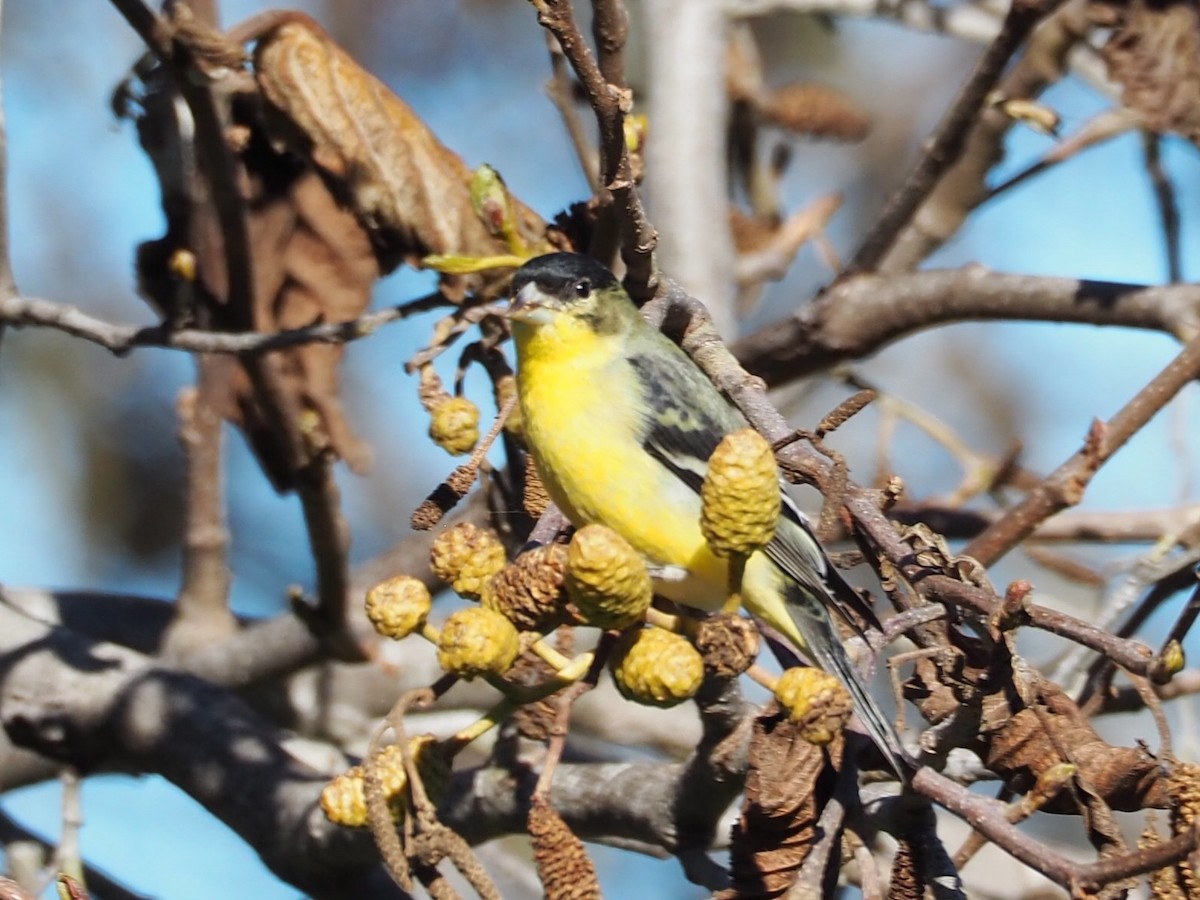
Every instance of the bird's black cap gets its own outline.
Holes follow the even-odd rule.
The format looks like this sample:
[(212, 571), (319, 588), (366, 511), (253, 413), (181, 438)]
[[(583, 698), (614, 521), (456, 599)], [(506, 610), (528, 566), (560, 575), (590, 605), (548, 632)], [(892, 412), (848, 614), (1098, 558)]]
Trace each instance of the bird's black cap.
[(619, 285), (618, 281), (611, 271), (591, 257), (575, 253), (559, 252), (533, 258), (520, 267), (512, 278), (511, 289), (514, 295), (529, 283), (534, 283), (540, 291), (550, 296), (563, 297), (570, 296), (579, 282), (587, 280), (593, 289), (602, 289)]

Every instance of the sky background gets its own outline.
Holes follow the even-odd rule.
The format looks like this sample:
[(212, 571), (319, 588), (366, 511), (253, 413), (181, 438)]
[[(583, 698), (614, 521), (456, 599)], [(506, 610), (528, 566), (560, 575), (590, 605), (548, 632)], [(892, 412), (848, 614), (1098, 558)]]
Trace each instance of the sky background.
[[(174, 438), (174, 397), (194, 376), (186, 354), (143, 349), (122, 360), (58, 333), (8, 332), (0, 359), (0, 490), (0, 580), (7, 584), (116, 590), (170, 598), (177, 588), (181, 459)], [(74, 304), (114, 322), (153, 322), (132, 284), (133, 248), (163, 231), (156, 184), (130, 124), (114, 121), (108, 95), (140, 52), (140, 43), (111, 6), (99, 0), (60, 0), (54, 4), (5, 3), (0, 58), (9, 141), (12, 255), (21, 291)], [(547, 218), (585, 194), (584, 182), (543, 85), (548, 73), (544, 42), (526, 2), (347, 2), (294, 4), (313, 13), (472, 166), (487, 161), (500, 169), (514, 193)], [(1049, 472), (1077, 449), (1092, 417), (1108, 417), (1168, 361), (1177, 348), (1166, 336), (1073, 326), (988, 324), (956, 326), (906, 340), (859, 367), (869, 377), (954, 424), (976, 450), (998, 454), (1019, 434), (1027, 467)], [(828, 235), (845, 257), (953, 94), (978, 50), (962, 43), (862, 21), (831, 28), (795, 21), (776, 30), (767, 48), (774, 82), (799, 77), (825, 80), (854, 96), (877, 121), (863, 147), (799, 144), (783, 198), (789, 210), (833, 189), (847, 198)], [(984, 208), (928, 265), (949, 266), (975, 261), (998, 270), (1159, 283), (1166, 275), (1156, 215), (1138, 140), (1131, 135), (1084, 154)], [(295, 897), (298, 892), (274, 879), (237, 837), (160, 779), (104, 777), (84, 786), (85, 856), (141, 891), (166, 898)], [(344, 376), (352, 423), (375, 450), (375, 472), (368, 478), (341, 477), (358, 562), (403, 538), (410, 510), (453, 465), (423, 438), (425, 423), (402, 362), (427, 339), (431, 317), (388, 328), (350, 347)], [(289, 584), (311, 585), (302, 521), (295, 498), (275, 496), (236, 434), (228, 441), (235, 605), (240, 614), (267, 615), (282, 609)], [(1163, 507), (1196, 498), (1196, 391), (1194, 386), (1098, 475), (1084, 503), (1090, 509)], [(676, 864), (595, 848), (607, 894), (631, 897), (648, 883), (663, 884), (660, 896), (704, 896), (679, 882)], [(915, 497), (952, 491), (959, 475), (946, 451), (906, 428), (892, 456)], [(1200, 161), (1191, 145), (1170, 138), (1163, 151), (1183, 211), (1184, 275), (1195, 277)], [(768, 323), (830, 278), (814, 253), (805, 249), (794, 271), (745, 322), (747, 330)], [(53, 785), (11, 793), (0, 806), (51, 839), (59, 829), (58, 791)], [(1071, 133), (1108, 105), (1110, 99), (1070, 78), (1045, 95)], [(868, 414), (838, 435), (861, 481), (872, 473), (874, 425)], [(1051, 139), (1017, 127), (996, 180), (1022, 168), (1054, 145)], [(812, 421), (846, 395), (846, 388), (818, 380), (788, 411), (799, 425)], [(1033, 577), (1046, 600), (1081, 598), (1016, 555), (996, 569), (995, 578)], [(375, 306), (399, 303), (429, 290), (429, 278), (403, 270), (378, 285)], [(1096, 564), (1117, 565), (1142, 550), (1121, 548), (1076, 554)], [(221, 4), (227, 24), (268, 6), (245, 0)], [(472, 393), (487, 410), (489, 391)]]

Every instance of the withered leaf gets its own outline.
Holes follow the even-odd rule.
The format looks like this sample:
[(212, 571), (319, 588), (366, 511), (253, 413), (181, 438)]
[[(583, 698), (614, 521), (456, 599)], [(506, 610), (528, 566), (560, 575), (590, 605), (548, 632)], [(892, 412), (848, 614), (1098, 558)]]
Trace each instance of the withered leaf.
[(1156, 131), (1177, 133), (1200, 144), (1200, 10), (1193, 0), (1133, 0), (1128, 3), (1095, 3), (1092, 7), (1093, 18), (1114, 29), (1102, 52), (1110, 77), (1121, 85), (1123, 104), (1138, 113), (1146, 126)]
[[(749, 770), (741, 813), (734, 827), (731, 846), (732, 888), (718, 897), (777, 897), (788, 891), (818, 835), (816, 825), (832, 791), (833, 777), (841, 764), (845, 741), (840, 734), (827, 747), (819, 747), (800, 738), (799, 728), (774, 706), (754, 722), (749, 753)], [(819, 837), (838, 841), (837, 835)]]
[[(469, 192), (471, 172), (458, 155), (445, 146), (404, 101), (362, 68), (312, 20), (292, 13), (260, 35), (254, 56), (255, 75), (263, 94), (282, 121), (280, 133), (297, 151), (307, 155), (333, 183), (371, 234), (386, 271), (403, 260), (415, 265), (425, 255), (438, 254), (482, 257), (510, 252), (501, 239), (491, 233), (472, 206)], [(513, 199), (518, 229), (524, 241), (535, 247), (545, 240), (545, 224), (532, 210)]]
[[(1108, 806), (1121, 811), (1135, 811), (1149, 807), (1164, 808), (1170, 803), (1160, 761), (1145, 748), (1113, 746), (1102, 739), (1072, 700), (1052, 682), (1042, 679), (1038, 686), (1039, 698), (1045, 709), (1041, 718), (1034, 709), (1021, 709), (1010, 715), (1000, 715), (995, 705), (989, 709), (987, 719), (1004, 723), (987, 738), (987, 765), (1004, 779), (1013, 790), (1024, 794), (1048, 768), (1064, 761), (1056, 747), (1069, 748), (1071, 759), (1079, 768), (1079, 776)], [(1062, 792), (1044, 806), (1047, 811), (1077, 813), (1078, 809), (1068, 792)], [(1004, 703), (1002, 695), (993, 695), (988, 705)], [(1054, 731), (1053, 737), (1048, 733), (1043, 721)]]
[[(371, 288), (381, 273), (368, 238), (353, 216), (339, 205), (317, 174), (306, 167), (287, 185), (272, 185), (258, 174), (251, 159), (248, 163), (250, 229), (254, 258), (255, 303), (253, 313), (253, 330), (268, 332), (299, 328), (316, 323), (349, 321), (361, 315), (369, 304)], [(331, 450), (359, 473), (370, 468), (370, 449), (352, 433), (339, 396), (339, 368), (345, 345), (311, 343), (278, 353), (278, 389), (289, 393), (298, 407), (316, 418), (301, 425), (307, 448), (312, 455)], [(256, 448), (270, 441), (274, 431), (260, 409), (260, 401), (243, 369), (235, 385), (236, 409), (225, 410), (227, 416), (246, 430)], [(285, 471), (272, 476), (277, 488), (290, 485), (290, 477)]]
[[(161, 184), (168, 227), (166, 236), (138, 248), (139, 285), (143, 294), (171, 319), (190, 317), (200, 326), (218, 330), (267, 332), (354, 319), (365, 310), (380, 269), (369, 239), (354, 215), (338, 203), (313, 168), (298, 157), (273, 150), (255, 116), (256, 104), (244, 96), (225, 97), (235, 124), (232, 160), (245, 213), (251, 287), (249, 309), (231, 302), (225, 245), (206, 173), (190, 164), (191, 153), (175, 117), (176, 88), (159, 68), (148, 75), (138, 128), (142, 144), (154, 162)], [(296, 473), (319, 455), (335, 454), (360, 472), (369, 465), (369, 451), (350, 430), (338, 393), (338, 367), (344, 351), (341, 346), (311, 344), (274, 352), (266, 358), (245, 363), (230, 359), (206, 361), (228, 374), (220, 379), (208, 379), (210, 404), (243, 430), (276, 489), (287, 490), (295, 486)], [(194, 259), (194, 273), (182, 269), (179, 259)], [(261, 395), (264, 381), (270, 385), (270, 400)], [(261, 366), (257, 381), (246, 366)]]

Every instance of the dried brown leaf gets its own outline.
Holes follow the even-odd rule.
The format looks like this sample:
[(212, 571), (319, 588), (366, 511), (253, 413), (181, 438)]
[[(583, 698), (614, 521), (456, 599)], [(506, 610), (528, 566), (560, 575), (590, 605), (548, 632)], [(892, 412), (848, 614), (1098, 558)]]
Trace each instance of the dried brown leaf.
[(815, 826), (829, 797), (830, 781), (822, 776), (841, 766), (844, 743), (841, 733), (827, 747), (816, 746), (800, 738), (799, 727), (775, 706), (754, 722), (749, 753), (749, 769), (741, 813), (734, 827), (731, 846), (732, 888), (719, 897), (775, 897), (784, 894), (793, 883), (818, 834)]
[(1174, 132), (1200, 144), (1200, 11), (1193, 0), (1134, 0), (1128, 3), (1097, 3), (1092, 6), (1093, 18), (1114, 29), (1102, 52), (1111, 78), (1123, 86), (1123, 104), (1137, 113), (1147, 127), (1159, 132)]
[[(1071, 699), (1052, 683), (1042, 680), (1038, 686), (1039, 698), (1045, 709), (1042, 716), (1029, 707), (1012, 714), (1005, 698), (997, 693), (985, 700), (985, 721), (994, 723), (987, 741), (987, 766), (1003, 777), (1013, 791), (1024, 793), (1031, 789), (1039, 776), (1052, 766), (1064, 762), (1057, 747), (1070, 748), (1071, 762), (1078, 765), (1078, 778), (1110, 807), (1122, 811), (1135, 811), (1150, 807), (1165, 808), (1170, 801), (1160, 762), (1144, 746), (1124, 747), (1111, 745), (1102, 739)], [(1070, 794), (1064, 792), (1044, 806), (1049, 812), (1079, 812)]]
[[(192, 162), (191, 138), (182, 136), (175, 112), (179, 92), (162, 67), (145, 74), (138, 134), (159, 175), (168, 226), (166, 236), (138, 248), (138, 273), (141, 292), (172, 321), (191, 321), (214, 330), (268, 332), (352, 320), (365, 310), (380, 269), (369, 238), (352, 213), (336, 200), (313, 168), (291, 154), (280, 154), (268, 142), (251, 96), (214, 92), (214, 101), (224, 105), (234, 125), (225, 136), (239, 196), (225, 199), (226, 204), (241, 202), (246, 228), (250, 298), (231, 297), (227, 254), (212, 184)], [(356, 438), (348, 424), (339, 396), (338, 370), (343, 351), (339, 345), (311, 344), (272, 353), (245, 365), (232, 359), (212, 363), (224, 374), (207, 382), (207, 401), (245, 432), (256, 454), (277, 489), (294, 488), (297, 471), (319, 456), (332, 454), (344, 459), (358, 472), (370, 465), (370, 450)]]
[[(472, 174), (461, 158), (442, 143), (405, 102), (362, 68), (312, 20), (292, 14), (260, 36), (254, 55), (254, 67), (259, 87), (284, 126), (279, 131), (292, 148), (308, 156), (337, 187), (372, 236), (386, 270), (403, 260), (415, 265), (426, 255), (488, 256), (511, 252), (501, 239), (491, 233), (472, 206), (469, 190)], [(532, 211), (514, 198), (512, 202), (520, 236), (530, 245), (540, 245), (545, 239), (545, 223)]]

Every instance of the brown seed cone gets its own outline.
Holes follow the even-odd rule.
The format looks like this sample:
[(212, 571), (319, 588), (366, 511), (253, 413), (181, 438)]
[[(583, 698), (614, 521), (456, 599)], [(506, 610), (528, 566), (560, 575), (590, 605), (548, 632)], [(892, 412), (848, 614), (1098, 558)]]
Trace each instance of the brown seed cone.
[(920, 900), (924, 897), (925, 885), (920, 865), (920, 858), (909, 839), (901, 839), (893, 861), (889, 891), (889, 900)]
[[(513, 714), (512, 719), (520, 735), (529, 740), (543, 742), (548, 740), (552, 732), (557, 716), (556, 694), (520, 706)], [(506, 681), (525, 687), (530, 687), (540, 684), (554, 675), (553, 669), (541, 659), (530, 653), (526, 653), (520, 657), (505, 677)]]
[(817, 138), (826, 138), (846, 142), (856, 142), (865, 138), (870, 129), (870, 119), (847, 95), (821, 84), (793, 82), (770, 91), (761, 107), (763, 115), (772, 123), (789, 130)]
[(534, 858), (547, 900), (599, 900), (602, 896), (594, 865), (588, 856), (582, 842), (570, 829), (558, 813), (542, 798), (533, 798), (527, 824), (532, 841)]
[(490, 591), (485, 594), (484, 605), (503, 614), (521, 631), (547, 632), (568, 617), (565, 581), (567, 558), (567, 548), (560, 544), (551, 544), (535, 548), (520, 555), (492, 579)]
[(523, 504), (525, 511), (531, 518), (538, 519), (544, 514), (551, 502), (547, 491), (538, 473), (532, 455), (526, 454), (525, 459), (525, 472)]
[[(520, 735), (530, 740), (545, 742), (551, 735), (558, 713), (558, 701), (561, 691), (539, 700), (522, 705), (513, 715), (513, 721)], [(557, 674), (549, 664), (532, 653), (524, 653), (504, 677), (507, 682), (527, 688), (542, 684)], [(574, 629), (570, 626), (561, 626), (555, 634), (555, 646), (559, 653), (569, 657), (574, 654)]]
[(705, 672), (717, 678), (733, 678), (745, 672), (753, 663), (757, 656), (760, 645), (760, 637), (757, 629), (751, 621), (739, 615), (728, 613), (721, 613), (700, 621), (694, 644), (703, 657)]

